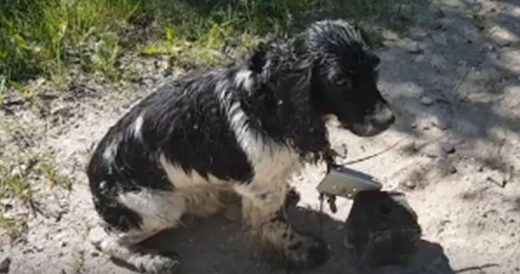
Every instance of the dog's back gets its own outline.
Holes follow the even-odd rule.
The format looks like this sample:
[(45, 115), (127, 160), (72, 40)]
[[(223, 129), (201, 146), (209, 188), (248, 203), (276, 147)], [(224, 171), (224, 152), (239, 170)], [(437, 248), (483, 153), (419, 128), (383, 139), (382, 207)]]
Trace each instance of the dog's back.
[[(226, 105), (230, 105), (234, 99), (229, 95), (224, 103), (220, 93), (224, 92), (220, 86), (233, 71), (220, 71), (178, 80), (162, 87), (129, 111), (116, 125), (111, 128), (99, 144), (88, 166), (88, 175), (96, 207), (109, 224), (124, 230), (137, 226), (139, 222), (124, 219), (126, 214), (120, 214), (125, 206), (117, 205), (117, 196), (127, 192), (135, 192), (145, 190), (174, 190), (176, 182), (171, 182), (165, 165), (178, 167), (181, 172), (188, 174), (195, 173), (203, 177), (213, 176), (221, 180), (240, 182), (249, 180), (252, 175), (251, 166), (234, 133), (231, 128), (227, 113)], [(234, 89), (231, 84), (225, 88)], [(115, 206), (113, 211), (108, 205)]]

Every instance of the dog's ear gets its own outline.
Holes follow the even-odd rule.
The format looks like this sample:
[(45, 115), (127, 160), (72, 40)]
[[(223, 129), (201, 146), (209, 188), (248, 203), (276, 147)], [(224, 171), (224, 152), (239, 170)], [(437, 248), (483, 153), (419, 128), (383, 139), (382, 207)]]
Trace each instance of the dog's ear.
[(254, 47), (247, 61), (248, 69), (254, 72), (255, 73), (261, 73), (266, 63), (267, 47), (268, 46), (264, 43), (262, 42), (260, 43)]

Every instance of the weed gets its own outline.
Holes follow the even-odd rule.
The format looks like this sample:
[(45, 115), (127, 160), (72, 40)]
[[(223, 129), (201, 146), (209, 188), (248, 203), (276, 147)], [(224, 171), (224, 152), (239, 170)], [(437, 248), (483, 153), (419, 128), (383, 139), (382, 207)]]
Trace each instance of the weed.
[(72, 181), (67, 177), (60, 174), (59, 174), (58, 170), (54, 164), (53, 164), (49, 161), (44, 161), (39, 163), (39, 170), (42, 174), (52, 185), (53, 186), (58, 186), (63, 188), (69, 190), (72, 188)]
[[(1, 212), (0, 213), (0, 231), (1, 231), (11, 240), (15, 238), (18, 233), (19, 228), (19, 224), (18, 223), (15, 219), (7, 217)], [(0, 243), (4, 242), (3, 241), (2, 237), (0, 237)]]
[(20, 175), (15, 175), (11, 176), (8, 176), (1, 181), (0, 184), (1, 185), (5, 186), (14, 196), (21, 200), (25, 202), (29, 202), (31, 200), (32, 196), (32, 192), (30, 188), (30, 186), (26, 179), (24, 178)]
[(14, 219), (6, 217), (0, 212), (0, 228), (1, 228), (7, 231), (11, 231), (15, 229), (17, 225), (17, 223)]
[(23, 221), (19, 219), (15, 219), (10, 217), (6, 217), (1, 211), (0, 213), (0, 231), (3, 233), (0, 233), (0, 245), (8, 243), (6, 242), (11, 242), (11, 243), (24, 236), (27, 231), (27, 224)]
[(31, 202), (32, 196), (32, 192), (30, 186), (23, 173), (19, 170), (15, 170), (4, 165), (0, 165), (0, 198), (11, 195), (17, 198), (26, 203)]

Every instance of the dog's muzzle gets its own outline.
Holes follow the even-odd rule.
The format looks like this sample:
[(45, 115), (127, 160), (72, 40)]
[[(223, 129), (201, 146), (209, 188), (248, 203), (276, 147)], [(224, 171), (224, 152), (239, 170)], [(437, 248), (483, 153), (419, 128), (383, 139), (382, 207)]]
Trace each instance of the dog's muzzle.
[(385, 130), (389, 128), (395, 121), (395, 117), (391, 110), (389, 106), (385, 104), (381, 107), (379, 107), (370, 119), (370, 122), (374, 127), (379, 128)]
[(395, 121), (395, 117), (389, 106), (385, 103), (380, 103), (375, 109), (372, 113), (367, 115), (362, 123), (354, 123), (348, 127), (353, 133), (359, 136), (366, 137), (374, 136), (388, 129)]

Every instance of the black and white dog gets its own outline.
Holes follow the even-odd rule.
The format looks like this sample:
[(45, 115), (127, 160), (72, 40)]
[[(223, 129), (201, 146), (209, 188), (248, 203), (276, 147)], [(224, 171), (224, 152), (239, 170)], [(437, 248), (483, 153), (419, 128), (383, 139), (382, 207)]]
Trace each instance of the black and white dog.
[(298, 35), (285, 41), (268, 43), (257, 47), (245, 62), (231, 67), (196, 75), (190, 75), (165, 85), (131, 109), (106, 135), (98, 145), (88, 167), (88, 174), (95, 207), (101, 218), (106, 235), (93, 242), (103, 252), (150, 273), (172, 272), (179, 264), (178, 258), (136, 248), (137, 244), (162, 230), (177, 226), (184, 214), (208, 215), (218, 211), (223, 207), (218, 194), (228, 191), (241, 195), (244, 222), (262, 243), (285, 258), (289, 265), (300, 268), (318, 266), (326, 261), (328, 251), (322, 241), (296, 233), (286, 221), (282, 210), (288, 190), (288, 179), (302, 168), (303, 164), (326, 160), (330, 151), (325, 120), (330, 115), (335, 115), (345, 128), (360, 136), (373, 136), (387, 129), (394, 122), (394, 116), (377, 88), (377, 66), (380, 60), (370, 50), (361, 30), (343, 21), (318, 21)]

